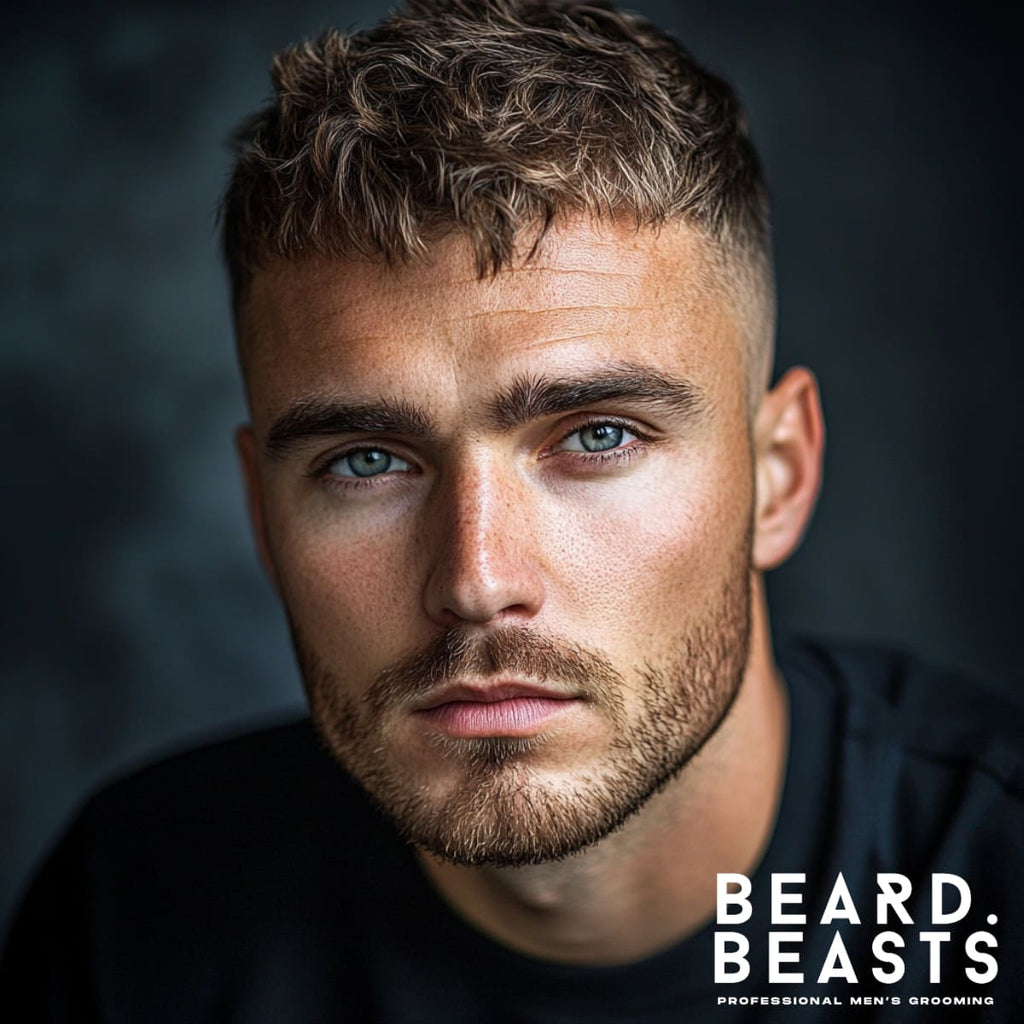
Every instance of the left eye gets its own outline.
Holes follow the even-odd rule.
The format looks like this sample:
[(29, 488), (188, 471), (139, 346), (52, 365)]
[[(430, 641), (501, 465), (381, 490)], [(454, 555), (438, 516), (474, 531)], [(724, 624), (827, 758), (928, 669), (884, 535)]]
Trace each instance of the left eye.
[(616, 423), (607, 422), (590, 424), (570, 434), (559, 446), (561, 450), (595, 453), (613, 450), (630, 441), (637, 440), (637, 435)]
[(359, 449), (345, 454), (332, 461), (327, 467), (327, 471), (338, 476), (361, 478), (367, 478), (381, 475), (388, 472), (407, 472), (412, 468), (408, 462), (382, 449)]

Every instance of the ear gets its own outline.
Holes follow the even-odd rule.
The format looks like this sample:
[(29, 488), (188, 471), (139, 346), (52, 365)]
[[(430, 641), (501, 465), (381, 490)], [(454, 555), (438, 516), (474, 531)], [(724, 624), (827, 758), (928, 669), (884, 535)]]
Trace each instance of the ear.
[(235, 444), (246, 488), (248, 512), (256, 546), (261, 562), (273, 586), (277, 589), (277, 581), (276, 572), (270, 555), (263, 509), (262, 492), (254, 434), (250, 425), (246, 424), (238, 428), (235, 433)]
[(756, 471), (756, 496), (753, 553), (754, 568), (763, 571), (776, 567), (787, 559), (796, 548), (808, 524), (820, 489), (824, 438), (824, 426), (817, 383), (812, 373), (802, 366), (789, 370), (763, 399), (754, 424)]

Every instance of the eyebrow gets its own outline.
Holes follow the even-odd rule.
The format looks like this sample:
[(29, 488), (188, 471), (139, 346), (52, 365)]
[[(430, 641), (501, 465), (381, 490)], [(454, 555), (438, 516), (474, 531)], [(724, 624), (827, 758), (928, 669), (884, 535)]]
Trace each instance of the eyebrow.
[(605, 369), (596, 374), (580, 378), (569, 377), (550, 379), (526, 376), (518, 378), (491, 401), (489, 411), (492, 420), (499, 429), (508, 430), (536, 419), (603, 402), (624, 400), (662, 407), (669, 411), (691, 417), (706, 406), (706, 395), (695, 383), (667, 375), (650, 367), (628, 363)]
[(350, 404), (335, 399), (313, 396), (300, 400), (275, 421), (268, 434), (265, 450), (270, 457), (280, 459), (312, 440), (348, 433), (392, 433), (418, 437), (425, 437), (432, 433), (433, 426), (428, 416), (421, 410), (406, 402), (383, 399), (366, 403)]
[[(625, 400), (663, 408), (690, 417), (706, 407), (705, 393), (695, 384), (638, 364), (619, 364), (584, 377), (545, 378), (538, 376), (520, 376), (488, 403), (489, 418), (498, 430), (507, 431), (536, 419), (603, 402)], [(436, 431), (435, 425), (425, 411), (407, 402), (386, 399), (354, 404), (323, 396), (310, 396), (300, 400), (275, 421), (268, 434), (264, 449), (270, 458), (281, 459), (313, 440), (349, 433), (389, 433), (420, 438), (431, 437)]]

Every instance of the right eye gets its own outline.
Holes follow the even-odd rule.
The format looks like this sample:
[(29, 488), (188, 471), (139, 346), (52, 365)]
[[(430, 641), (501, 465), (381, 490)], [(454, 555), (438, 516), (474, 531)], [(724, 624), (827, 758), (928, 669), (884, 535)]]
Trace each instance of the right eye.
[(325, 467), (325, 473), (348, 478), (364, 479), (396, 472), (409, 472), (412, 468), (408, 462), (383, 449), (371, 448), (351, 450), (333, 460)]

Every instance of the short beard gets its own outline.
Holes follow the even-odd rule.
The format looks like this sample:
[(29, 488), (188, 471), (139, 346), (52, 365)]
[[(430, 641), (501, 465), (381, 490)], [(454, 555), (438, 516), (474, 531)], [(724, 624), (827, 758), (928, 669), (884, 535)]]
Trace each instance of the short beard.
[[(682, 771), (718, 729), (739, 693), (748, 657), (750, 626), (750, 586), (745, 557), (704, 617), (678, 638), (670, 654), (658, 665), (646, 661), (640, 668), (639, 713), (628, 718), (623, 698), (628, 685), (604, 655), (518, 626), (479, 637), (456, 628), (441, 634), (424, 649), (381, 672), (362, 699), (353, 698), (292, 627), (292, 635), (315, 722), (327, 746), (410, 843), (451, 863), (469, 866), (521, 866), (566, 858), (614, 832)], [(431, 738), (443, 760), (458, 765), (464, 777), (454, 793), (439, 798), (401, 769), (386, 747), (386, 719), (438, 685), (469, 674), (489, 675), (500, 671), (573, 686), (611, 723), (613, 738), (600, 762), (581, 766), (571, 791), (546, 787), (531, 763), (531, 756), (546, 745), (545, 737), (452, 738), (435, 733)]]

